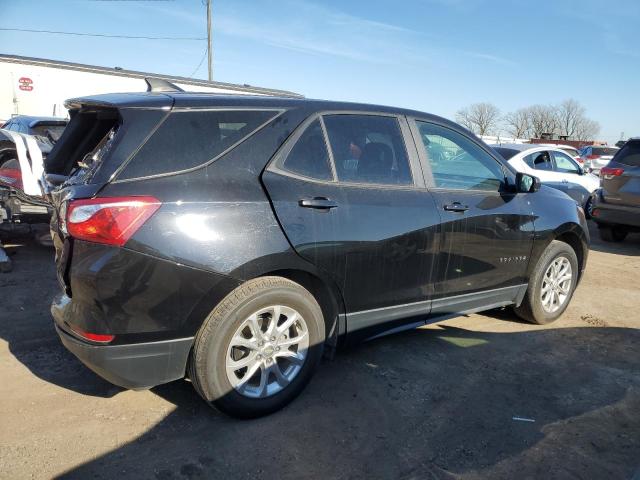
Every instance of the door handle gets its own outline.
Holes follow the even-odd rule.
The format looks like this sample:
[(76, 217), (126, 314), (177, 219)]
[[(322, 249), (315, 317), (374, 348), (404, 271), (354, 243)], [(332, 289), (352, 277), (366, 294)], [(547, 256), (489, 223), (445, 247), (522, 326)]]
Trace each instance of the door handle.
[(324, 210), (328, 210), (332, 208), (336, 208), (338, 206), (337, 203), (325, 197), (315, 197), (311, 199), (303, 199), (299, 200), (299, 206), (304, 208), (308, 208)]
[(464, 212), (470, 209), (467, 205), (463, 205), (458, 202), (455, 202), (451, 204), (444, 205), (444, 209), (445, 211), (456, 212)]

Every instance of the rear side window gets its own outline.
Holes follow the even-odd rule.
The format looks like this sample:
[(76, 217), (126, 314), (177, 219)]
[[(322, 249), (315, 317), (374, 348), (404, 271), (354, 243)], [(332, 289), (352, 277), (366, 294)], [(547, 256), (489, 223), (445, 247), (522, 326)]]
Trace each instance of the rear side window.
[(524, 159), (525, 163), (532, 168), (538, 170), (545, 170), (549, 171), (553, 170), (553, 165), (549, 154), (546, 150), (542, 152), (536, 152), (526, 156)]
[(296, 174), (320, 180), (332, 180), (333, 178), (329, 161), (329, 155), (325, 141), (323, 131), (319, 120), (315, 120), (307, 128), (297, 141), (285, 160), (282, 168)]
[(593, 155), (606, 156), (611, 156), (615, 155), (618, 151), (618, 149), (616, 148), (596, 147), (592, 147), (592, 153)]
[(178, 111), (171, 113), (135, 155), (118, 179), (127, 179), (176, 172), (200, 166), (213, 159), (235, 144), (255, 131), (262, 125), (277, 115), (276, 111), (217, 111)]
[(614, 160), (618, 163), (636, 167), (640, 167), (640, 141), (630, 141), (625, 144), (617, 155)]
[(339, 181), (368, 184), (397, 185), (409, 185), (413, 183), (406, 149), (397, 118), (393, 117), (370, 115), (337, 114), (322, 116), (326, 127)]

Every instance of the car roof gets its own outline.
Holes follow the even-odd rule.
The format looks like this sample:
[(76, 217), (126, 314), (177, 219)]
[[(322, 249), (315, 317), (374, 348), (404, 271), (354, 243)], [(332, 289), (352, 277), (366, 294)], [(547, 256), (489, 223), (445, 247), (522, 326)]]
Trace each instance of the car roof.
[(567, 148), (575, 150), (578, 150), (578, 148), (570, 145), (562, 144), (556, 144), (546, 143), (542, 144), (538, 144), (539, 146), (552, 147), (563, 149)]
[(21, 124), (25, 124), (32, 128), (40, 124), (52, 123), (55, 124), (60, 124), (60, 125), (68, 123), (67, 119), (57, 117), (41, 116), (18, 115), (11, 118), (10, 120), (17, 121), (21, 123)]
[(283, 109), (298, 108), (304, 108), (311, 111), (324, 112), (336, 111), (373, 112), (412, 116), (428, 120), (432, 120), (469, 133), (466, 129), (448, 119), (424, 112), (408, 109), (382, 105), (349, 102), (278, 96), (260, 95), (249, 95), (190, 92), (146, 92), (142, 93), (118, 93), (97, 95), (70, 99), (65, 102), (65, 106), (70, 109), (77, 109), (84, 105), (90, 105), (121, 108), (160, 108), (167, 109), (172, 108), (242, 107)]
[(544, 145), (534, 144), (520, 144), (510, 143), (501, 144), (493, 145), (493, 148), (504, 148), (512, 150), (515, 150), (520, 152), (530, 150), (541, 147), (548, 148), (548, 147)]

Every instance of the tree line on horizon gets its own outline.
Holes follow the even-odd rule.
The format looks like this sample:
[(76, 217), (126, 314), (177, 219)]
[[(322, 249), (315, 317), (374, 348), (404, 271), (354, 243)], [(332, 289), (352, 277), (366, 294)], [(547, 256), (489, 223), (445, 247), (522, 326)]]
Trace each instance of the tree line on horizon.
[(486, 102), (476, 103), (461, 109), (456, 114), (456, 121), (478, 135), (497, 135), (505, 133), (513, 138), (541, 138), (543, 134), (549, 134), (565, 136), (570, 140), (585, 141), (594, 139), (600, 132), (600, 124), (586, 116), (586, 109), (577, 101), (573, 99), (568, 99), (556, 105), (534, 105), (522, 108), (502, 115), (500, 109), (491, 103)]

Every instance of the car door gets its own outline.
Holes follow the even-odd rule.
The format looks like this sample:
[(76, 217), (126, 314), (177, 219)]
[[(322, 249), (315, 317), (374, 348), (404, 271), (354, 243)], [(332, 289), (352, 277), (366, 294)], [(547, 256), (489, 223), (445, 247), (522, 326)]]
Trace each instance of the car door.
[(412, 142), (407, 146), (408, 127), (404, 118), (393, 115), (356, 113), (327, 113), (308, 120), (277, 155), (263, 175), (263, 180), (286, 235), (297, 252), (324, 272), (342, 292), (345, 305), (348, 332), (370, 337), (380, 331), (399, 327), (408, 323), (423, 322), (429, 312), (431, 295), (432, 269), (438, 254), (437, 240), (440, 218), (431, 195), (425, 188), (415, 148)]
[(581, 205), (585, 205), (591, 194), (598, 186), (599, 182), (595, 176), (589, 174), (585, 175), (581, 167), (566, 153), (555, 150), (550, 152), (553, 158), (553, 174), (557, 176), (562, 185), (561, 190), (568, 194), (572, 198)]
[(428, 187), (433, 195), (442, 219), (440, 250), (434, 277), (434, 298), (432, 304), (432, 314), (446, 314), (508, 304), (520, 298), (526, 290), (526, 273), (534, 235), (533, 215), (525, 194), (514, 193), (515, 174), (507, 168), (482, 145), (462, 132), (426, 120), (412, 119), (411, 124), (424, 168)]

